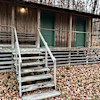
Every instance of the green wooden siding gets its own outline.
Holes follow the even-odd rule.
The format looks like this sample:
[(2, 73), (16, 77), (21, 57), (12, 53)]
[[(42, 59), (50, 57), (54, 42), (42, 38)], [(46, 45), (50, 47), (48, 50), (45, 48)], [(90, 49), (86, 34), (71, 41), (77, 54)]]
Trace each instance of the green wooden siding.
[[(76, 47), (86, 47), (86, 34), (84, 33), (76, 33)], [(77, 24), (76, 29), (77, 31), (86, 32), (86, 20), (81, 18), (77, 18)]]
[[(54, 14), (42, 12), (41, 15), (41, 28), (54, 29), (55, 29), (55, 15)], [(54, 31), (42, 30), (41, 31), (41, 32), (45, 40), (48, 44), (48, 46), (55, 46), (55, 32)], [(44, 46), (43, 42), (41, 40), (41, 46)]]

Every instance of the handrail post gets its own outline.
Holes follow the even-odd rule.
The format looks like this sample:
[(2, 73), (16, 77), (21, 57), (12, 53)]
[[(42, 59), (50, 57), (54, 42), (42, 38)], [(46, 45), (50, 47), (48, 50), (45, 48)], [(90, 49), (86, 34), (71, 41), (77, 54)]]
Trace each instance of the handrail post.
[(56, 58), (54, 61), (54, 78), (55, 90), (56, 88)]
[(12, 28), (11, 40), (11, 43), (13, 49), (14, 47), (14, 30)]
[(22, 96), (21, 87), (21, 64), (19, 60), (19, 91), (20, 89), (19, 93), (20, 97)]
[[(15, 63), (16, 67), (16, 75), (18, 72), (18, 56), (16, 52), (16, 65)], [(17, 51), (16, 43), (15, 41), (15, 48)]]
[(71, 64), (71, 51), (69, 51), (69, 67)]
[(86, 63), (88, 66), (88, 52), (87, 50), (86, 59)]
[(47, 48), (45, 51), (45, 67), (48, 67), (48, 57)]

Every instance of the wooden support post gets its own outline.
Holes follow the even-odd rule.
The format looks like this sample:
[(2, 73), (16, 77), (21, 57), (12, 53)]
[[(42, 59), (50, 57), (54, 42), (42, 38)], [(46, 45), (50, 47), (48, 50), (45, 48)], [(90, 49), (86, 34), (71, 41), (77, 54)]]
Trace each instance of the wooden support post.
[[(15, 12), (14, 5), (12, 5), (12, 24), (10, 25), (15, 26)], [(12, 28), (11, 32), (12, 30), (12, 34), (11, 37), (12, 35), (11, 40), (12, 48), (14, 48), (14, 30)]]
[(71, 51), (69, 51), (69, 67), (71, 64)]
[(48, 53), (46, 48), (45, 53), (45, 67), (49, 68), (48, 67)]
[(86, 63), (88, 66), (88, 57), (89, 59), (88, 55), (88, 51), (87, 50), (86, 59)]
[(69, 26), (69, 36), (68, 47), (71, 48), (71, 44), (72, 32), (72, 15), (70, 15), (70, 19)]
[[(37, 14), (37, 28), (40, 29), (40, 20), (41, 22), (40, 18), (41, 14), (40, 9), (38, 9)], [(40, 37), (38, 31), (37, 32), (37, 48), (40, 48)]]
[[(89, 18), (89, 24), (88, 22), (89, 26), (88, 28), (89, 32), (92, 32), (92, 20), (93, 19)], [(88, 44), (89, 49), (91, 46), (91, 34), (93, 33), (89, 33), (88, 38), (89, 41)]]

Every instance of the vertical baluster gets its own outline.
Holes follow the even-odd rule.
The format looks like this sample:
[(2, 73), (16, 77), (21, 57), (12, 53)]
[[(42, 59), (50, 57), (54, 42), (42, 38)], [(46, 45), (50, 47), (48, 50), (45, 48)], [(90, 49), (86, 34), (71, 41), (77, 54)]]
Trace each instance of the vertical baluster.
[(46, 64), (45, 62), (45, 67), (48, 67), (48, 59), (47, 61), (48, 57), (47, 48), (45, 51), (45, 60)]
[(19, 91), (20, 89), (19, 93), (20, 97), (22, 96), (21, 85), (22, 84), (21, 81), (21, 64), (19, 60)]
[(86, 63), (88, 66), (88, 52), (87, 50), (86, 59)]
[(18, 59), (17, 55), (18, 57), (17, 52), (16, 41), (15, 43), (15, 48), (16, 52), (15, 50), (16, 56), (15, 55), (16, 61), (16, 73), (18, 73)]
[(69, 51), (69, 66), (71, 65), (71, 61), (70, 63), (71, 59), (71, 51)]
[(56, 88), (56, 59), (54, 62), (54, 78), (55, 90)]

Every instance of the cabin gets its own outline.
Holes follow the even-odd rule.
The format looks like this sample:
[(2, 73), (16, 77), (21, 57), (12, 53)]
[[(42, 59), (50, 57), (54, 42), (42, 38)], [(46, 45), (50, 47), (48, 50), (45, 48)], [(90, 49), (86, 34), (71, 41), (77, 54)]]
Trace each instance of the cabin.
[[(75, 10), (68, 9), (64, 7), (56, 5), (52, 5), (52, 1), (51, 3), (42, 2), (42, 0), (1, 0), (0, 3), (0, 73), (3, 72), (13, 72), (15, 71), (18, 78), (17, 77), (19, 84), (19, 92), (20, 98), (21, 96), (23, 100), (29, 100), (33, 98), (36, 100), (39, 100), (52, 97), (59, 96), (60, 94), (56, 89), (56, 67), (64, 66), (69, 65), (67, 66), (74, 65), (89, 64), (100, 63), (100, 53), (99, 55), (100, 48), (92, 48), (92, 39), (91, 37), (93, 33), (92, 27), (93, 27), (92, 23), (92, 19), (95, 18), (100, 18), (100, 15), (97, 15)], [(42, 89), (47, 87), (48, 91), (41, 93), (25, 96), (22, 95), (25, 93), (31, 91), (37, 91), (38, 89)], [(50, 69), (48, 68), (54, 68), (54, 74), (52, 75), (49, 73)], [(53, 91), (49, 91), (49, 90), (52, 86), (53, 87)]]

